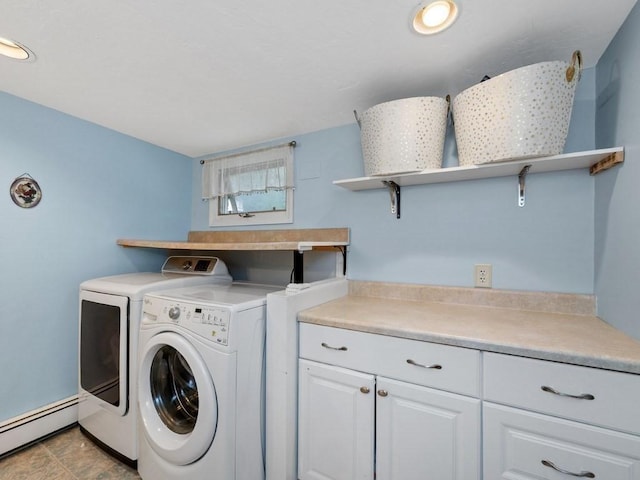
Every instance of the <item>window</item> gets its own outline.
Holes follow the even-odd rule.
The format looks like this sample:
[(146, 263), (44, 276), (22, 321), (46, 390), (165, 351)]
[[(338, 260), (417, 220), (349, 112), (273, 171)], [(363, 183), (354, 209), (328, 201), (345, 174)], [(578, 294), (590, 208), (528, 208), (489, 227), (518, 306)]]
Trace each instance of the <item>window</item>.
[(202, 192), (203, 199), (209, 201), (209, 226), (229, 225), (247, 225), (289, 223), (293, 223), (293, 151), (295, 141), (285, 145), (266, 148), (203, 161)]

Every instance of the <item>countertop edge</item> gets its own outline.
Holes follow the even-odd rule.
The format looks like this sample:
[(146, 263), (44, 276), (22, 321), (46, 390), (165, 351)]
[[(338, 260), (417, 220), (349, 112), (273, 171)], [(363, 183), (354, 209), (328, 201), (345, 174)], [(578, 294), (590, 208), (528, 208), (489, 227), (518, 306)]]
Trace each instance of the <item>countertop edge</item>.
[[(373, 317), (367, 320), (367, 325), (362, 323), (361, 316), (357, 319), (349, 318), (349, 313), (345, 313), (344, 318), (339, 318), (335, 315), (323, 315), (322, 310), (327, 305), (348, 301), (351, 297), (347, 296), (329, 303), (298, 313), (298, 322), (314, 324), (363, 332), (460, 347), (490, 352), (512, 355), (595, 368), (633, 374), (640, 374), (640, 342), (638, 346), (637, 359), (635, 349), (632, 358), (628, 359), (623, 355), (615, 359), (605, 352), (590, 354), (569, 349), (563, 350), (551, 346), (547, 349), (539, 346), (528, 347), (522, 344), (527, 342), (522, 337), (502, 342), (498, 342), (476, 336), (468, 336), (457, 334), (446, 335), (441, 332), (430, 331), (428, 327), (420, 328), (384, 324)], [(585, 316), (583, 320), (594, 322), (596, 326), (600, 325), (607, 331), (613, 329), (605, 322), (593, 316)], [(541, 313), (546, 319), (548, 314)], [(424, 308), (429, 308), (429, 304), (425, 304)], [(580, 338), (575, 342), (580, 345)]]

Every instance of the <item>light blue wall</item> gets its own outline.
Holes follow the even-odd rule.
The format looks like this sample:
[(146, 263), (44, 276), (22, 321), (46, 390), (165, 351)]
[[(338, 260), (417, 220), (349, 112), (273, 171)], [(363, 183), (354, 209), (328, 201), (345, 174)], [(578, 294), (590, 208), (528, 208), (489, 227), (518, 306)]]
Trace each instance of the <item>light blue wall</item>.
[[(402, 189), (402, 218), (398, 220), (391, 214), (387, 190), (352, 192), (333, 185), (332, 180), (364, 176), (363, 164), (358, 127), (354, 124), (294, 137), (298, 144), (295, 150), (296, 178), (294, 224), (277, 228), (349, 227), (351, 231), (347, 276), (352, 279), (461, 286), (472, 286), (474, 263), (493, 263), (493, 288), (584, 293), (593, 293), (593, 180), (586, 170), (546, 174), (530, 175), (527, 180), (527, 206), (521, 209), (517, 205), (517, 178), (503, 178), (411, 187)], [(590, 150), (594, 147), (595, 97), (595, 71), (588, 69), (579, 85), (566, 151)], [(201, 166), (194, 160), (192, 230), (208, 230), (207, 205), (200, 200)], [(456, 162), (453, 139), (451, 133), (446, 143), (445, 166), (453, 166)]]
[[(115, 240), (122, 237), (168, 239), (185, 238), (188, 230), (207, 230), (207, 207), (200, 199), (200, 164), (174, 153), (0, 92), (0, 169), (6, 190), (15, 178), (27, 172), (39, 181), (45, 195), (40, 205), (29, 211), (16, 207), (6, 193), (0, 205), (3, 227), (0, 231), (0, 263), (2, 267), (0, 360), (5, 367), (0, 388), (0, 421), (77, 392), (77, 315), (78, 285), (85, 279), (124, 272), (158, 270), (166, 253), (117, 247)], [(495, 288), (591, 293), (593, 289), (594, 251), (593, 179), (584, 171), (528, 176), (527, 207), (516, 207), (516, 179), (494, 179), (404, 188), (400, 221), (390, 214), (387, 191), (352, 192), (332, 185), (333, 180), (364, 175), (357, 126), (349, 125), (296, 137), (296, 194), (295, 223), (278, 228), (350, 227), (352, 234), (348, 278), (396, 282), (471, 286), (473, 263), (493, 263)], [(595, 72), (587, 70), (578, 88), (566, 151), (588, 150), (594, 147), (595, 101)], [(445, 165), (455, 164), (454, 141), (448, 136)]]
[(640, 220), (640, 87), (640, 55), (637, 50), (640, 45), (640, 5), (636, 5), (622, 27), (597, 65), (597, 144), (599, 148), (614, 146), (625, 146), (625, 163), (597, 176), (595, 192), (595, 290), (597, 295), (599, 315), (614, 326), (640, 339)]
[[(16, 415), (77, 393), (78, 285), (84, 280), (104, 275), (134, 271), (159, 270), (165, 252), (152, 253), (141, 249), (125, 249), (116, 245), (116, 238), (185, 238), (189, 225), (191, 162), (185, 157), (0, 92), (0, 172), (2, 191), (0, 198), (0, 266), (2, 274), (0, 287), (0, 364), (2, 368), (0, 387), (0, 422)], [(22, 209), (14, 205), (8, 194), (12, 180), (27, 172), (39, 182), (43, 192), (42, 202), (34, 209)]]

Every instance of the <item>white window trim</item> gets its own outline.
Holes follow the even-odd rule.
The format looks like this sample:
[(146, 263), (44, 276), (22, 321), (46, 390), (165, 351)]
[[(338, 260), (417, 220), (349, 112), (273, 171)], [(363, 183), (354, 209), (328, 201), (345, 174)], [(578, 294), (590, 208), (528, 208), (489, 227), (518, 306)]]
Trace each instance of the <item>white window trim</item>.
[[(246, 226), (293, 223), (294, 191), (294, 181), (293, 150), (296, 142), (291, 142), (286, 144), (215, 158), (202, 161), (203, 166), (202, 179), (202, 199), (209, 202), (209, 226)], [(216, 184), (219, 180), (219, 173), (220, 169), (215, 167), (225, 160), (227, 167), (233, 168), (235, 159), (238, 159), (238, 163), (246, 162), (246, 157), (260, 153), (254, 162), (257, 164), (262, 163), (276, 155), (282, 155), (283, 148), (289, 148), (285, 163), (286, 169), (286, 206), (284, 211), (266, 212), (253, 212), (246, 216), (241, 214), (233, 215), (220, 215), (218, 209), (218, 195), (214, 194)]]

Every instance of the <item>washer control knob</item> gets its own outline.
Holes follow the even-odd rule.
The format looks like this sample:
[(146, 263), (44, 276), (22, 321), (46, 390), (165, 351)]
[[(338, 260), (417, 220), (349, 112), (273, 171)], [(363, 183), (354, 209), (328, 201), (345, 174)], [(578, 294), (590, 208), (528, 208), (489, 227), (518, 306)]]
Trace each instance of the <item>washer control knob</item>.
[(180, 316), (180, 308), (176, 306), (169, 308), (168, 314), (169, 318), (173, 320), (177, 320)]

